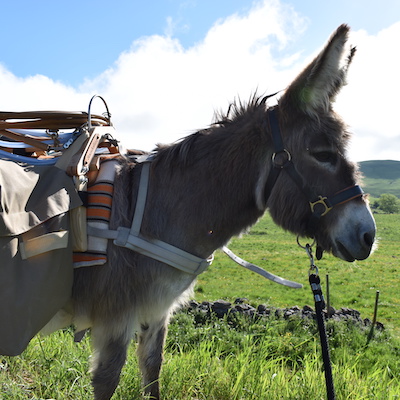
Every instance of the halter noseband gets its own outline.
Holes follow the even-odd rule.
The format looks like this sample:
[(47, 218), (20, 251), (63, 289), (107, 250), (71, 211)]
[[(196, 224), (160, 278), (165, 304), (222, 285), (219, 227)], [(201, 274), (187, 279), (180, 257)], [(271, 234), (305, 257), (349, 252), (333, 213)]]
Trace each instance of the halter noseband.
[(311, 215), (307, 225), (306, 234), (314, 238), (320, 218), (324, 216), (335, 206), (349, 201), (363, 195), (363, 191), (360, 186), (354, 185), (346, 188), (329, 197), (315, 194), (311, 187), (305, 183), (303, 179), (294, 166), (290, 152), (284, 147), (279, 125), (276, 107), (267, 111), (268, 115), (268, 119), (271, 131), (274, 151), (271, 161), (271, 166), (264, 191), (265, 204), (267, 203), (280, 172), (284, 169), (305, 195), (308, 198), (311, 210)]

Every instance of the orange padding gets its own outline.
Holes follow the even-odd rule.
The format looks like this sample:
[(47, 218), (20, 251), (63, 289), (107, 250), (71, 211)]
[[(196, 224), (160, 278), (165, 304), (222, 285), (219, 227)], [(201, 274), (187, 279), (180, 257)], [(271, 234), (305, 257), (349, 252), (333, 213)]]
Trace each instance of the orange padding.
[[(99, 181), (88, 188), (88, 203), (86, 211), (87, 221), (97, 223), (108, 224), (110, 219), (113, 193), (113, 183), (109, 181)], [(106, 249), (101, 250), (95, 245), (96, 249), (91, 249), (89, 245), (88, 251), (84, 253), (74, 252), (73, 259), (75, 264), (89, 263), (93, 265), (103, 264), (107, 260)]]
[(88, 188), (88, 198), (87, 217), (88, 221), (98, 221), (109, 222), (111, 211), (113, 191), (113, 184), (110, 182), (101, 182), (101, 181)]

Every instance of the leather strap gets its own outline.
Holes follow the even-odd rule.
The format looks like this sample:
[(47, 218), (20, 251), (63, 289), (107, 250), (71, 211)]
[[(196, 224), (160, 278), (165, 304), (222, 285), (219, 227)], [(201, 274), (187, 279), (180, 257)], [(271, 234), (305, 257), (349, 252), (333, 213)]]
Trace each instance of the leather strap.
[(331, 207), (338, 205), (362, 196), (364, 193), (361, 187), (357, 185), (354, 185), (342, 190), (342, 191), (337, 192), (336, 194), (329, 198), (327, 200)]
[(70, 165), (66, 168), (66, 172), (71, 176), (78, 176), (87, 174), (89, 172), (89, 168), (96, 151), (100, 143), (105, 139), (106, 135), (110, 135), (115, 132), (113, 126), (103, 126), (101, 127), (96, 127), (90, 130), (89, 131), (89, 137), (86, 143), (83, 151), (79, 153), (79, 158), (76, 162), (73, 157), (70, 162)]
[[(88, 119), (88, 113), (84, 112), (43, 111), (33, 111), (31, 112), (0, 112), (0, 129), (57, 129), (71, 129), (78, 128), (87, 123)], [(100, 115), (91, 115), (92, 124), (97, 126), (102, 125), (109, 125), (109, 121), (107, 118)], [(9, 122), (11, 120), (14, 122)]]
[[(24, 130), (31, 130), (40, 129), (44, 130), (57, 131), (61, 129), (74, 129), (78, 130), (81, 126), (87, 124), (89, 114), (84, 112), (43, 111), (34, 111), (30, 112), (0, 112), (0, 135), (18, 142), (23, 142), (37, 150), (47, 151), (52, 147), (42, 141), (49, 140), (45, 135), (41, 137), (35, 137), (29, 136), (29, 131), (25, 134), (20, 132)], [(109, 125), (109, 119), (103, 116), (97, 115), (91, 115), (91, 124), (95, 126), (100, 126)], [(21, 130), (19, 133), (14, 130)]]
[(14, 141), (18, 141), (23, 142), (30, 146), (31, 146), (35, 149), (32, 150), (38, 149), (44, 151), (50, 150), (49, 149), (49, 145), (43, 142), (36, 138), (33, 138), (29, 136), (20, 134), (16, 132), (13, 132), (5, 130), (0, 130), (0, 135), (8, 138), (13, 140)]

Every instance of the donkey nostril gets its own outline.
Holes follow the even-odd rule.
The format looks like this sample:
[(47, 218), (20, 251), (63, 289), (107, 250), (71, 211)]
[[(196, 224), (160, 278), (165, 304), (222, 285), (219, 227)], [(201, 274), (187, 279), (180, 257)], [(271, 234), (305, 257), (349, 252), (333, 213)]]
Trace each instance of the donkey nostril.
[(365, 233), (364, 236), (364, 243), (369, 247), (367, 248), (371, 248), (374, 242), (374, 236), (370, 233)]

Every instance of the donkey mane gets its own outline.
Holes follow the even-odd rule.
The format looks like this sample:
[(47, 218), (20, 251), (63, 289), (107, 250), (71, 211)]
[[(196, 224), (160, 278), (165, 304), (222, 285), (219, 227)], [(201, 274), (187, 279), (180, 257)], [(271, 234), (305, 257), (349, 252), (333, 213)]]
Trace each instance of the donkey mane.
[(233, 123), (239, 123), (243, 120), (247, 120), (247, 118), (251, 118), (256, 112), (260, 107), (264, 107), (268, 98), (271, 97), (270, 95), (261, 97), (256, 92), (251, 95), (250, 99), (246, 102), (244, 102), (239, 98), (235, 100), (230, 104), (226, 113), (221, 112), (216, 112), (214, 119), (216, 119), (212, 125), (219, 125), (226, 126)]
[[(246, 134), (250, 131), (256, 129), (259, 131), (264, 127), (265, 121), (266, 99), (270, 96), (262, 97), (254, 93), (250, 98), (248, 102), (243, 102), (240, 98), (231, 103), (225, 113), (221, 111), (216, 112), (214, 118), (214, 122), (208, 127), (195, 132), (171, 144), (158, 144), (155, 150), (155, 164), (162, 162), (164, 166), (177, 167), (186, 168), (205, 156), (210, 152), (212, 148), (221, 144), (226, 144), (226, 135), (234, 136), (241, 133)], [(207, 143), (205, 146), (197, 145), (206, 138), (203, 143)], [(197, 151), (192, 151), (195, 145)], [(252, 128), (249, 128), (251, 124)]]

